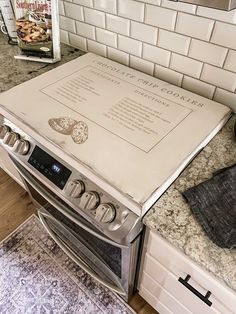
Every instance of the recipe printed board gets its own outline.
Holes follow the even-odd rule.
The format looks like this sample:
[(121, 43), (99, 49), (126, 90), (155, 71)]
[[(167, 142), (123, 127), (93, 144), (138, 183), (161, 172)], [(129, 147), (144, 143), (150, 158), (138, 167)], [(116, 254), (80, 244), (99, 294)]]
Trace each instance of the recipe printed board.
[(49, 63), (53, 63), (60, 60), (60, 51), (59, 28), (59, 23), (58, 0), (16, 0), (15, 3), (16, 28), (17, 40), (20, 50), (20, 54), (16, 55), (15, 58)]
[(60, 148), (65, 153), (73, 157), (96, 175), (97, 183), (116, 197), (120, 195), (127, 200), (127, 206), (139, 215), (144, 214), (166, 189), (196, 154), (204, 147), (226, 122), (230, 115), (230, 109), (226, 106), (215, 102), (102, 57), (89, 53), (20, 85), (0, 95), (0, 106), (15, 116), (38, 132), (49, 141)]

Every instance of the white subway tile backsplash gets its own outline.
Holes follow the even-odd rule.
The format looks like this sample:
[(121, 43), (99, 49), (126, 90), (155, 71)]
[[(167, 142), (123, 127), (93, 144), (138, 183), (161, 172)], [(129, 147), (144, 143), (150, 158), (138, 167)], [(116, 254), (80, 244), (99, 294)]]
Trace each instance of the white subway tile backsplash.
[(209, 19), (187, 14), (180, 12), (179, 11), (178, 15), (176, 27), (175, 31), (186, 35), (188, 36), (197, 38), (208, 41), (210, 38), (213, 29), (214, 23), (214, 21)]
[(120, 34), (128, 36), (130, 32), (130, 20), (119, 17), (114, 15), (106, 14), (106, 25), (107, 29), (115, 32)]
[(230, 71), (236, 72), (236, 51), (230, 50), (227, 56), (226, 61), (224, 67), (226, 69)]
[(137, 0), (135, 1), (143, 2), (155, 5), (160, 5), (161, 4), (161, 0), (144, 0), (146, 1), (141, 0)]
[(94, 3), (94, 8), (98, 9), (99, 10), (103, 10), (101, 11), (108, 12), (113, 14), (117, 14), (117, 0), (95, 0)]
[(221, 87), (226, 90), (234, 92), (236, 88), (236, 73), (234, 73), (206, 64), (204, 64), (203, 71), (202, 70), (201, 80), (212, 84), (216, 86)]
[(158, 46), (175, 52), (187, 55), (191, 39), (189, 37), (177, 34), (176, 33), (160, 29), (159, 31), (158, 38)]
[(217, 88), (214, 96), (214, 100), (220, 103), (224, 104), (228, 106), (235, 112), (236, 112), (236, 94), (223, 90), (219, 88)]
[(131, 22), (131, 37), (140, 40), (144, 42), (147, 42), (151, 44), (155, 45), (157, 41), (157, 37), (158, 29), (155, 27), (150, 26), (145, 24), (132, 21)]
[(84, 8), (85, 22), (92, 25), (100, 27), (105, 28), (105, 13), (100, 11), (88, 8)]
[(59, 0), (60, 33), (61, 41), (86, 51), (90, 51), (139, 70), (146, 73), (209, 98), (215, 97), (217, 101), (228, 104), (236, 109), (236, 9), (228, 12), (181, 2), (164, 0)]
[(183, 88), (193, 92), (207, 98), (212, 99), (215, 90), (215, 86), (208, 84), (197, 79), (191, 78), (193, 77), (184, 76), (182, 86)]
[(61, 15), (65, 15), (64, 4), (64, 2), (63, 1), (59, 1), (58, 6), (59, 4), (59, 14)]
[(81, 22), (76, 21), (76, 29), (77, 34), (87, 38), (95, 40), (95, 27), (89, 24), (88, 24)]
[(211, 41), (212, 42), (216, 44), (224, 46), (229, 48), (236, 49), (236, 39), (235, 41), (236, 35), (236, 25), (233, 25), (221, 22), (216, 22), (212, 36)]
[(152, 62), (168, 67), (170, 58), (170, 52), (161, 48), (149, 45), (144, 43), (143, 46), (143, 58)]
[(69, 39), (68, 32), (61, 29), (60, 32), (60, 40), (62, 43), (69, 44)]
[(199, 40), (193, 39), (191, 42), (189, 53), (188, 55), (193, 58), (207, 63), (221, 67), (222, 67), (226, 57), (228, 50), (229, 49), (225, 48)]
[(89, 52), (92, 52), (96, 54), (100, 55), (104, 57), (106, 57), (106, 46), (102, 44), (96, 42), (88, 39), (87, 42), (87, 48)]
[(162, 0), (161, 6), (172, 9), (179, 11), (180, 11), (188, 13), (195, 14), (197, 7), (196, 5), (187, 3), (174, 2), (167, 0)]
[(139, 2), (131, 0), (118, 0), (118, 15), (132, 20), (136, 20), (142, 22), (144, 21), (144, 7), (145, 7), (144, 3)]
[(194, 77), (199, 78), (201, 73), (202, 67), (203, 66), (202, 62), (197, 61), (190, 58), (173, 53), (171, 58), (170, 67), (172, 69), (187, 75)]
[(137, 56), (141, 57), (142, 49), (142, 43), (139, 41), (127, 37), (121, 36), (123, 35), (118, 35), (118, 48), (123, 51)]
[(196, 14), (200, 16), (209, 17), (207, 18), (223, 21), (230, 23), (236, 23), (236, 9), (232, 10), (232, 11), (214, 10), (211, 8), (204, 7), (202, 6), (198, 6), (197, 12)]
[(93, 7), (93, 0), (73, 0), (74, 3), (82, 5), (89, 7)]
[(106, 45), (116, 48), (117, 46), (117, 34), (103, 29), (97, 28), (96, 29), (96, 37), (97, 41)]
[(75, 21), (69, 18), (62, 16), (59, 17), (60, 27), (61, 29), (74, 33), (76, 32)]
[(87, 51), (87, 43), (85, 38), (71, 33), (69, 33), (69, 41), (70, 45), (73, 45), (71, 46), (76, 47), (84, 51)]
[(83, 11), (83, 7), (79, 5), (72, 3), (64, 2), (65, 15), (69, 18), (71, 18), (77, 20), (83, 21), (84, 20)]
[(137, 70), (141, 71), (150, 75), (153, 75), (154, 69), (154, 63), (141, 59), (131, 55), (130, 58), (130, 67), (131, 67)]
[(160, 79), (168, 82), (175, 85), (180, 86), (181, 86), (183, 77), (183, 74), (177, 72), (165, 67), (163, 67), (159, 65), (155, 65), (155, 67), (154, 76)]
[(162, 28), (169, 30), (174, 30), (176, 20), (177, 12), (176, 12), (172, 10), (157, 6), (149, 5), (147, 4), (146, 6), (145, 23)]
[(114, 48), (108, 47), (108, 58), (112, 60), (116, 61), (127, 66), (129, 65), (129, 54)]

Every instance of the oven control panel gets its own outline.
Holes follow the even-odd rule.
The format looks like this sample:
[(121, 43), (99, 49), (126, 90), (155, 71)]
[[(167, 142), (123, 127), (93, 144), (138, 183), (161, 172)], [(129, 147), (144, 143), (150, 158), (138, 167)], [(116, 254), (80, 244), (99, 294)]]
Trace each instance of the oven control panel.
[[(35, 177), (45, 189), (49, 189), (63, 201), (85, 218), (102, 232), (115, 240), (128, 236), (130, 230), (134, 227), (140, 231), (142, 227), (142, 223), (138, 216), (113, 197), (107, 193), (85, 176), (48, 150), (39, 143), (30, 137), (9, 121), (4, 118), (4, 123), (0, 124), (0, 144), (11, 155)], [(131, 242), (134, 235), (130, 235)]]
[(13, 152), (20, 155), (25, 155), (29, 152), (30, 146), (30, 142), (20, 136), (21, 135), (16, 132), (12, 131), (10, 127), (7, 125), (3, 125), (5, 124), (1, 125), (0, 126), (0, 139), (1, 139), (3, 144), (9, 147), (11, 147)]
[(29, 165), (30, 164), (48, 179), (53, 183), (60, 189), (62, 190), (67, 182), (72, 172), (71, 170), (70, 170), (61, 163), (59, 162), (49, 154), (42, 149), (36, 145), (28, 160)]
[(86, 187), (84, 181), (80, 179), (75, 179), (69, 180), (73, 172), (65, 166), (55, 158), (36, 145), (33, 150), (28, 159), (28, 163), (54, 184), (66, 195), (66, 197), (74, 202), (79, 201), (79, 208), (88, 214), (92, 215), (95, 220), (100, 223), (110, 223), (115, 220), (116, 214), (116, 210), (115, 206), (111, 203), (101, 203), (101, 193), (94, 190), (86, 190)]

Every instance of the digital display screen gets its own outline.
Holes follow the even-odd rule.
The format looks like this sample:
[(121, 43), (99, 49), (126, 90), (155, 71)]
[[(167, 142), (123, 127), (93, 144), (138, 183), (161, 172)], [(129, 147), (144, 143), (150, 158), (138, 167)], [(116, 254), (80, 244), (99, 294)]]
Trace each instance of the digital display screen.
[(58, 173), (58, 175), (61, 171), (61, 167), (57, 164), (53, 164), (52, 166), (52, 170), (54, 173)]
[(28, 161), (35, 169), (36, 169), (48, 179), (58, 187), (61, 189), (63, 189), (69, 178), (72, 172), (67, 168), (50, 155), (43, 150), (37, 146), (36, 145)]

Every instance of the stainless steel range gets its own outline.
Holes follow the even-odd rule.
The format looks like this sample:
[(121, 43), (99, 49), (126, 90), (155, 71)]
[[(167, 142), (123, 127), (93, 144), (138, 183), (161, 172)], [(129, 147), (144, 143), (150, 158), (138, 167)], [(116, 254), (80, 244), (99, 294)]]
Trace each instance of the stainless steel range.
[(9, 121), (1, 117), (0, 132), (0, 142), (2, 147), (7, 150), (12, 161), (23, 179), (27, 189), (38, 209), (38, 215), (43, 225), (58, 245), (82, 268), (101, 283), (122, 296), (126, 301), (132, 293), (134, 288), (140, 241), (142, 234), (142, 223), (139, 217), (67, 163), (25, 133)]
[(142, 217), (150, 208), (201, 148), (205, 146), (226, 122), (230, 114), (229, 108), (104, 58), (90, 53), (83, 56), (18, 86), (0, 95), (0, 144), (9, 154), (15, 166), (22, 177), (29, 192), (38, 208), (38, 214), (44, 226), (61, 248), (78, 264), (100, 282), (127, 299), (133, 292), (140, 254), (143, 233)]

